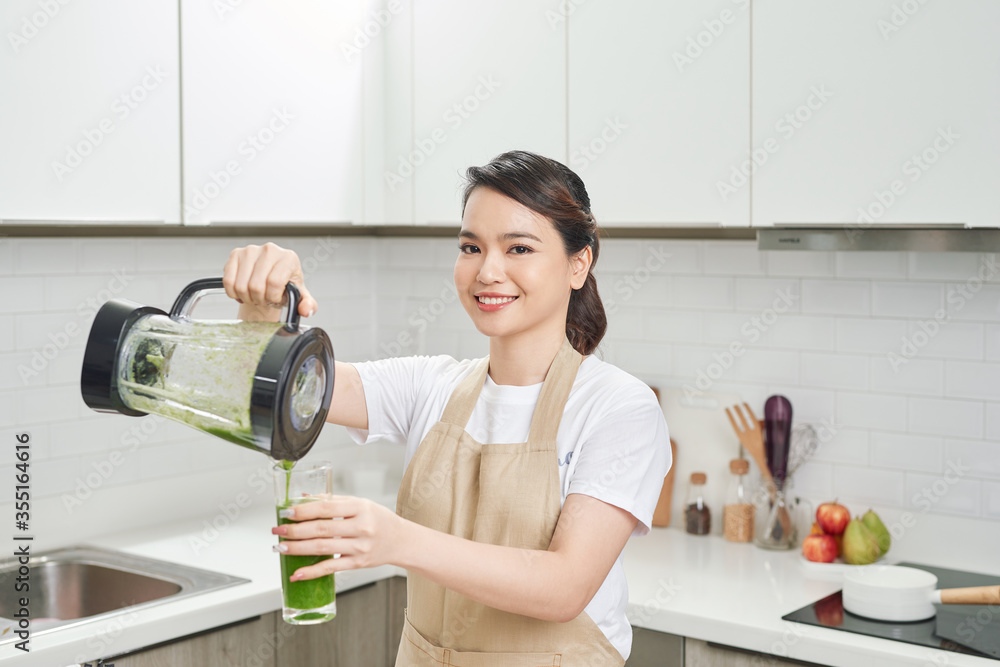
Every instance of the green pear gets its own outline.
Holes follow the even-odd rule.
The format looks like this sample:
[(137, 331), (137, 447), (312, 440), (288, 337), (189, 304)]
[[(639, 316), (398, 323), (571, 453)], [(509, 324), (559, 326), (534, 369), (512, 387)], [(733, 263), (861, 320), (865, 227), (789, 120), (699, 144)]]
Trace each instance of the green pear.
[(864, 565), (873, 563), (879, 558), (881, 554), (877, 538), (873, 532), (858, 518), (854, 518), (849, 523), (844, 533), (843, 540), (843, 557), (847, 563), (855, 565)]
[(891, 537), (889, 532), (879, 517), (873, 510), (869, 509), (862, 517), (862, 523), (875, 535), (880, 551), (880, 555), (885, 555), (888, 551), (891, 544)]

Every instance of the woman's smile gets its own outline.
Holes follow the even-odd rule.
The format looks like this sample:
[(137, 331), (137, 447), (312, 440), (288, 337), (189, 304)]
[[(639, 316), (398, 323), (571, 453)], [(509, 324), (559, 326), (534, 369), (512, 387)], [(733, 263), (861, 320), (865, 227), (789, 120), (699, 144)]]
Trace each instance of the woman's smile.
[(486, 312), (495, 312), (514, 302), (519, 297), (492, 293), (484, 292), (475, 295), (478, 303), (479, 310)]

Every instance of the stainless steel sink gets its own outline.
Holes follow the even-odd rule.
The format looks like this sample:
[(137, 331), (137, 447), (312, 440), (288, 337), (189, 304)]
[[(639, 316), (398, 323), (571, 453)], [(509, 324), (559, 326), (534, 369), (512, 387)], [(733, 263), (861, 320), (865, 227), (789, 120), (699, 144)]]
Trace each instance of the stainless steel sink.
[[(248, 582), (250, 580), (158, 560), (99, 548), (81, 546), (62, 549), (31, 557), (28, 564), (30, 581), (30, 608), (33, 635), (112, 616)], [(18, 598), (26, 594), (15, 591), (18, 562), (12, 560), (0, 562), (0, 619), (12, 619), (19, 607)], [(17, 640), (8, 632), (0, 644)]]

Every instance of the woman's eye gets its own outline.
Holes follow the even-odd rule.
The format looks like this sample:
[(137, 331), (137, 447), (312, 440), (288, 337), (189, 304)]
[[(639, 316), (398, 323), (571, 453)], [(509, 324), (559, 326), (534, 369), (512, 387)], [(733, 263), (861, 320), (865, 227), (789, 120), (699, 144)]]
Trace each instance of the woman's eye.
[(518, 245), (511, 248), (510, 252), (517, 254), (527, 254), (533, 252), (531, 248), (522, 245)]
[(470, 244), (461, 244), (459, 247), (460, 253), (467, 254), (471, 254), (479, 251), (477, 246)]

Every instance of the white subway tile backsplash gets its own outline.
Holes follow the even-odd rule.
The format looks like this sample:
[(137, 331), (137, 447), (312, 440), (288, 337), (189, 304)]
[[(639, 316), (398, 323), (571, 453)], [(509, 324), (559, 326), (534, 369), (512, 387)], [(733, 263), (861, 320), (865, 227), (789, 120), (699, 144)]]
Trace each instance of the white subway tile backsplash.
[(873, 315), (881, 317), (914, 317), (919, 318), (932, 317), (941, 312), (943, 307), (944, 291), (942, 284), (930, 283), (902, 282), (875, 282), (873, 286), (872, 311)]
[(871, 389), (879, 392), (941, 396), (944, 374), (944, 362), (939, 360), (909, 359), (895, 354), (891, 356), (872, 356), (871, 361)]
[(13, 249), (13, 245), (8, 238), (0, 237), (0, 276), (10, 275), (14, 272)]
[(901, 506), (904, 492), (904, 473), (897, 471), (891, 471), (844, 465), (835, 465), (833, 472), (833, 495), (843, 503), (850, 505), (852, 502), (888, 505), (895, 507)]
[(928, 398), (908, 398), (908, 431), (916, 433), (977, 438), (982, 436), (983, 412), (983, 404), (979, 402)]
[(870, 311), (871, 289), (870, 283), (863, 281), (825, 280), (802, 279), (802, 303), (801, 312), (808, 314), (856, 315), (868, 315)]
[[(869, 460), (869, 432), (861, 429), (824, 429), (822, 425), (815, 425), (820, 438), (820, 445), (814, 456), (814, 460), (832, 463), (839, 463), (866, 466)], [(793, 404), (798, 413), (798, 401)], [(798, 414), (795, 418), (798, 422)]]
[[(701, 254), (705, 245), (698, 242), (690, 241), (647, 241), (642, 243), (642, 256), (664, 260), (664, 267), (659, 271), (668, 274), (683, 274), (692, 275), (701, 273)], [(599, 259), (597, 272), (600, 273), (603, 260), (604, 248), (611, 244), (602, 245), (602, 258)]]
[(837, 415), (836, 422), (846, 427), (877, 429), (895, 431), (905, 430), (907, 409), (905, 397), (856, 392), (837, 392)]
[[(12, 426), (16, 423), (16, 404), (13, 398), (13, 394), (10, 391), (0, 392), (0, 428), (4, 428)], [(0, 378), (2, 378), (2, 370), (0, 370)]]
[[(994, 361), (1000, 361), (1000, 325), (988, 325), (985, 327), (986, 347), (986, 352), (985, 356), (987, 360)], [(2, 331), (2, 325), (0, 325), (0, 331)], [(2, 334), (0, 334), (0, 340), (2, 340)]]
[(994, 440), (1000, 440), (1000, 403), (986, 403), (986, 428), (985, 437)]
[(95, 275), (48, 276), (44, 278), (45, 310), (67, 311), (77, 313), (83, 309), (95, 309), (111, 298), (118, 297), (126, 291), (133, 275), (130, 271), (122, 272), (119, 267), (112, 267)]
[[(21, 389), (27, 386), (41, 387), (46, 385), (47, 372), (45, 359), (40, 357), (33, 362), (33, 353), (25, 351), (10, 353), (0, 353), (0, 391), (7, 390)], [(0, 400), (14, 402), (15, 395), (7, 393)]]
[(45, 357), (52, 357), (68, 349), (85, 347), (89, 331), (89, 324), (92, 318), (81, 317), (79, 313), (67, 310), (48, 314), (19, 315), (15, 317), (15, 348), (19, 350), (45, 350)]
[(697, 311), (667, 310), (645, 308), (643, 312), (643, 334), (645, 338), (666, 343), (699, 343), (702, 339), (702, 320), (703, 314)]
[[(0, 447), (0, 465), (8, 465), (12, 466), (20, 461), (16, 457), (17, 451), (14, 445), (20, 442), (19, 438), (25, 434), (29, 437), (28, 443), (29, 447), (29, 466), (33, 463), (51, 457), (51, 444), (49, 426), (42, 424), (37, 424), (26, 428), (13, 426), (0, 429), (0, 437), (5, 446)], [(7, 486), (11, 478), (7, 477), (0, 486)]]
[(63, 494), (73, 494), (81, 475), (87, 475), (78, 456), (69, 458), (51, 459), (39, 461), (33, 465), (32, 486), (32, 496), (38, 498)]
[(671, 297), (670, 304), (681, 308), (714, 309), (731, 309), (734, 304), (734, 279), (723, 277), (697, 277), (674, 276), (671, 286)]
[(14, 350), (14, 320), (13, 316), (7, 315), (0, 315), (0, 352), (8, 352)]
[(905, 279), (907, 273), (906, 259), (905, 254), (896, 252), (836, 252), (835, 257), (837, 277), (851, 278)]
[(955, 284), (946, 286), (946, 308), (948, 316), (957, 320), (991, 322), (1000, 321), (1000, 285), (982, 285)]
[(907, 327), (905, 322), (900, 320), (886, 320), (850, 318), (836, 318), (836, 338), (838, 351), (873, 353), (877, 355), (887, 355), (890, 351), (899, 353), (907, 334)]
[[(432, 238), (402, 238), (400, 239), (386, 239), (382, 240), (383, 249), (386, 266), (393, 268), (440, 268), (438, 261), (438, 255), (439, 247), (449, 242), (444, 239)], [(458, 242), (456, 238), (452, 246), (455, 250), (455, 257), (457, 257)]]
[(949, 361), (946, 367), (945, 394), (949, 396), (960, 397), (975, 399), (1000, 400), (1000, 363)]
[(943, 443), (941, 438), (897, 433), (871, 432), (871, 446), (870, 465), (877, 467), (923, 472), (941, 472), (943, 468)]
[(107, 415), (99, 415), (95, 412), (93, 417), (70, 421), (52, 423), (50, 427), (51, 449), (53, 457), (62, 457), (75, 456), (103, 451), (120, 445), (120, 436), (113, 424), (119, 420), (110, 420)]
[(834, 254), (829, 252), (801, 251), (764, 251), (768, 275), (775, 276), (799, 277), (806, 276), (835, 276), (834, 261)]
[(664, 275), (652, 274), (626, 274), (625, 278), (624, 289), (616, 283), (615, 303), (619, 305), (663, 307), (669, 304), (671, 281), (679, 279)]
[(983, 482), (983, 512), (986, 517), (993, 519), (1000, 519), (1000, 483), (996, 482)]
[[(136, 270), (136, 243), (134, 239), (122, 239), (93, 238), (78, 240), (79, 266), (79, 273), (91, 273), (106, 274), (115, 269), (123, 270), (130, 274)], [(204, 239), (189, 245), (187, 255), (200, 246), (204, 246), (208, 239)], [(142, 258), (145, 262), (145, 253)]]
[(969, 359), (983, 359), (984, 325), (951, 321), (940, 322), (931, 317), (908, 321), (907, 347), (904, 354), (918, 356), (922, 358)]
[(869, 361), (868, 357), (842, 354), (837, 354), (802, 352), (801, 357), (801, 381), (804, 385), (816, 387), (828, 387), (842, 389), (868, 389)]
[(831, 351), (836, 348), (836, 319), (831, 317), (823, 317), (792, 315), (784, 315), (776, 320), (768, 329), (762, 337), (764, 344), (774, 347), (807, 350), (822, 350)]
[(937, 252), (929, 253), (909, 252), (908, 259), (909, 277), (914, 280), (965, 281), (978, 275), (983, 266), (984, 256), (977, 253), (955, 252)]
[(753, 341), (752, 332), (756, 330), (758, 341), (761, 335), (758, 328), (751, 322), (752, 315), (742, 313), (706, 312), (703, 316), (702, 323), (703, 343), (727, 346), (735, 342), (741, 342), (746, 345), (756, 347)]
[(45, 310), (44, 289), (44, 278), (37, 276), (14, 276), (10, 277), (0, 277), (0, 291), (4, 296), (1, 313), (22, 313), (41, 312)]
[(830, 437), (830, 434), (843, 430), (841, 425), (835, 423), (836, 403), (836, 392), (828, 389), (816, 389), (797, 386), (790, 386), (768, 385), (767, 395), (780, 394), (785, 395), (791, 402), (793, 406), (793, 422), (807, 422), (813, 424), (819, 433), (821, 440)]
[(26, 276), (41, 276), (55, 274), (71, 274), (77, 272), (77, 247), (78, 241), (74, 239), (45, 239), (21, 238), (8, 241), (13, 245), (14, 265), (16, 274)]
[(130, 458), (138, 456), (140, 477), (144, 480), (182, 475), (190, 471), (197, 460), (192, 456), (192, 446), (188, 443), (175, 443), (166, 445), (150, 446), (143, 446), (133, 452), (126, 451), (122, 454)]
[(641, 379), (648, 378), (652, 376), (659, 377), (671, 376), (671, 349), (669, 345), (643, 342), (631, 342), (618, 347), (615, 351), (616, 364), (629, 373)]
[(614, 243), (602, 245), (601, 250), (595, 270), (595, 274), (601, 272), (631, 273), (644, 264), (646, 258), (642, 252), (642, 243), (637, 240), (633, 241), (621, 240)]
[(799, 281), (794, 279), (752, 278), (741, 277), (736, 279), (736, 309), (741, 310), (749, 310), (759, 313), (772, 310), (777, 314), (783, 316), (787, 313), (796, 313), (800, 310), (801, 298)]
[(945, 460), (955, 463), (956, 467), (962, 467), (969, 470), (970, 476), (1000, 478), (1000, 441), (982, 441), (947, 439), (945, 443)]
[(707, 275), (725, 275), (729, 276), (764, 275), (764, 255), (757, 250), (753, 242), (747, 242), (731, 243), (723, 242), (706, 244), (703, 249), (703, 272)]
[(907, 506), (922, 511), (931, 510), (935, 512), (969, 516), (979, 516), (981, 512), (982, 483), (977, 480), (961, 479), (915, 473), (907, 473), (905, 495)]
[(803, 495), (814, 498), (830, 498), (834, 496), (833, 483), (833, 465), (816, 460), (805, 463), (792, 477), (794, 495)]
[[(607, 335), (617, 338), (630, 339), (642, 339), (643, 315), (643, 309), (636, 307), (625, 306), (616, 309), (614, 316), (608, 318), (608, 326)], [(461, 315), (465, 316), (464, 311)]]

